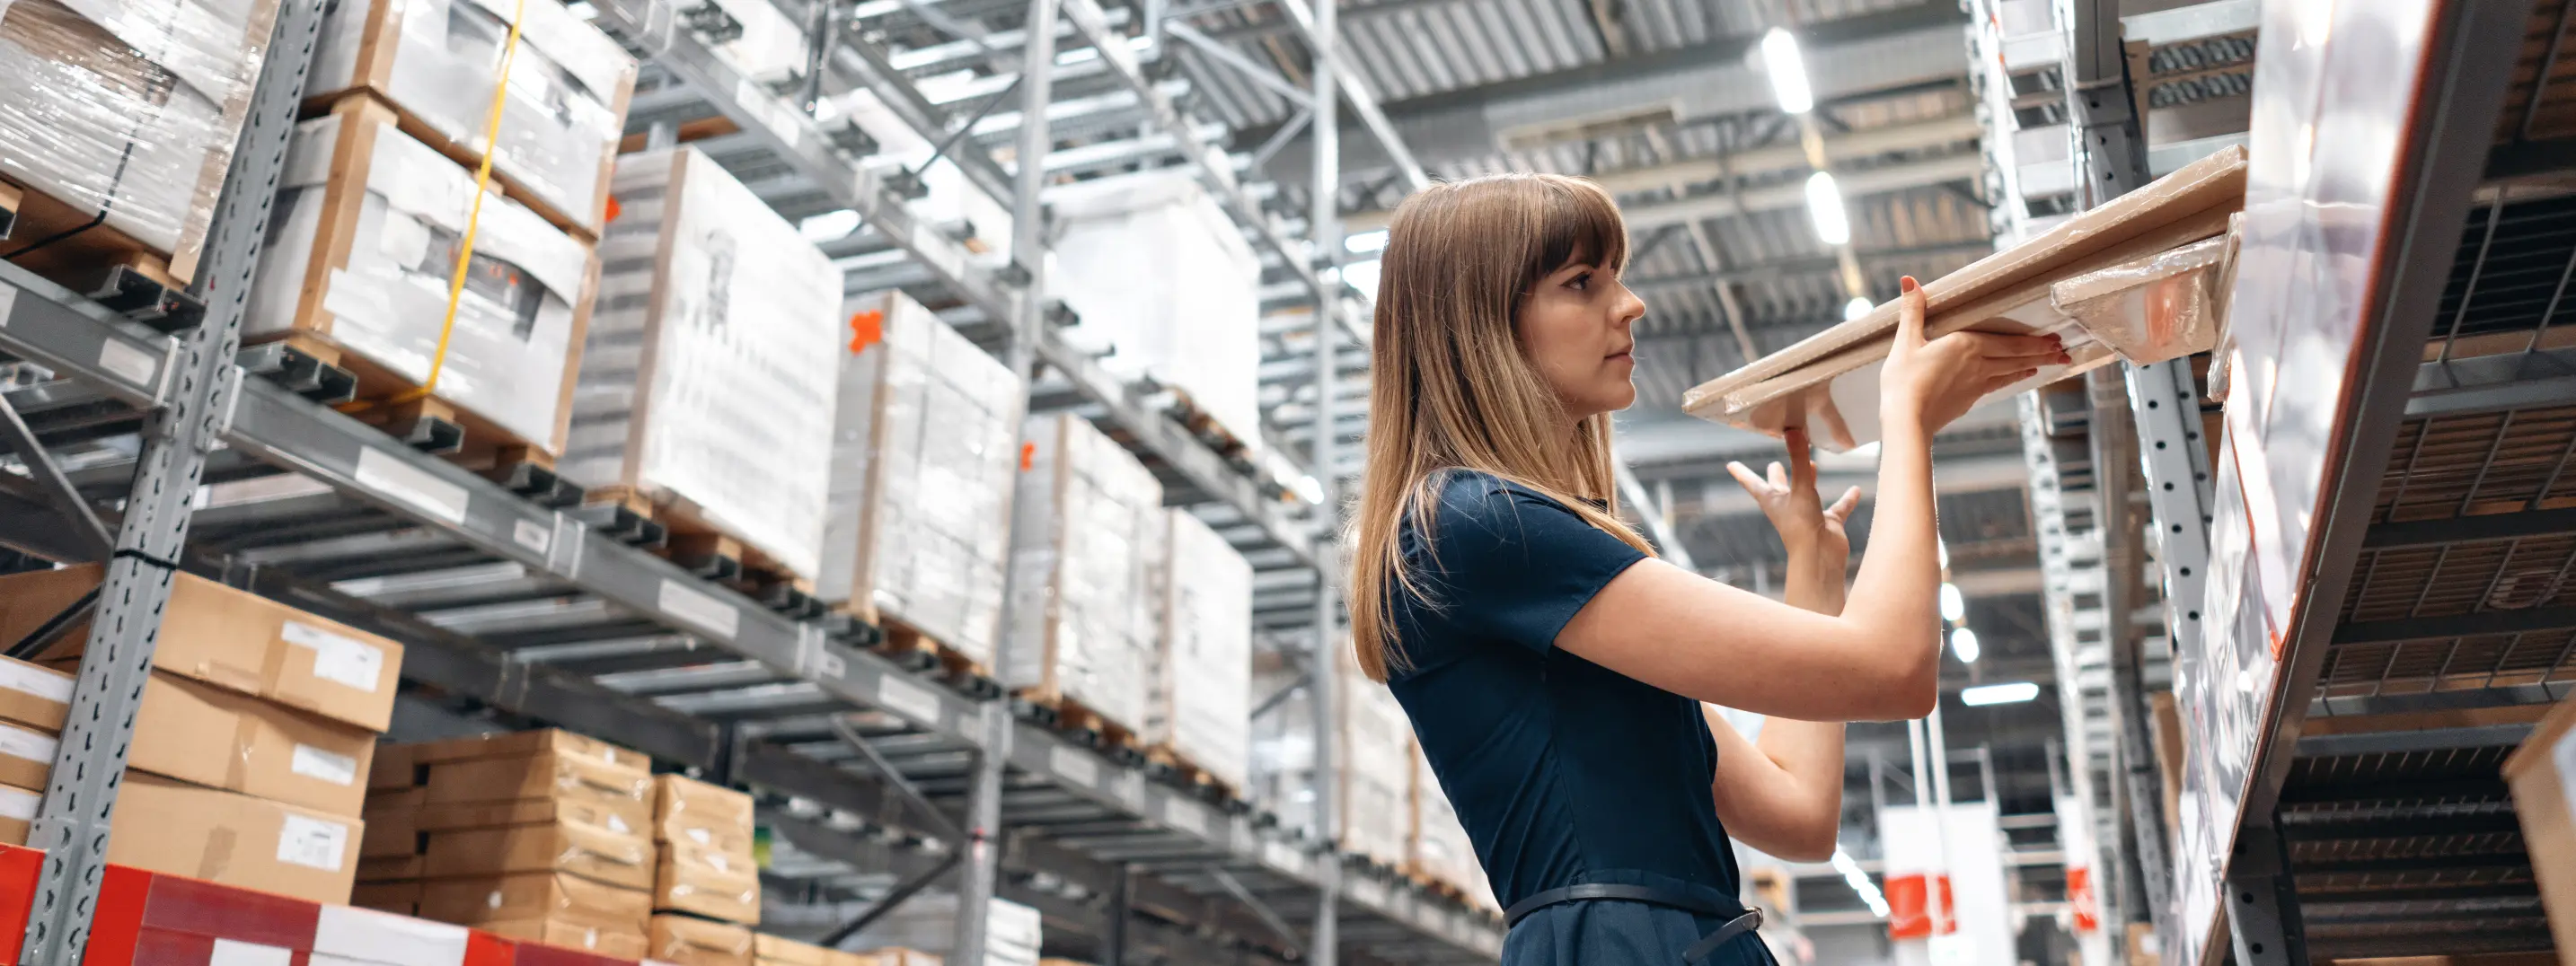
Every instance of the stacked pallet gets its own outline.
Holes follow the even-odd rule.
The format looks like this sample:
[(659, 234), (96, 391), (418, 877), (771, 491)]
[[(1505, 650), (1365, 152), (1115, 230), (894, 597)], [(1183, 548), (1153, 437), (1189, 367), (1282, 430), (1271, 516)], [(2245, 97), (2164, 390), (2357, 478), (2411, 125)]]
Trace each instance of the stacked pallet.
[(1151, 755), (1179, 768), (1199, 784), (1214, 786), (1226, 798), (1241, 798), (1248, 786), (1252, 644), (1252, 569), (1247, 560), (1210, 527), (1183, 508), (1167, 509), (1164, 548), (1154, 575), (1160, 630), (1144, 738)]
[(1389, 688), (1362, 675), (1349, 645), (1336, 648), (1337, 673), (1341, 675), (1335, 739), (1338, 743), (1342, 828), (1340, 847), (1384, 866), (1401, 869), (1406, 863), (1414, 822), (1415, 758), (1410, 720)]
[(97, 288), (103, 271), (122, 265), (177, 289), (193, 276), (269, 42), (276, 11), (275, 0), (170, 0), (117, 4), (25, 0), (0, 7), (0, 174), (14, 219), (0, 244), (0, 258), (85, 291)]
[[(106, 859), (143, 869), (183, 874), (322, 903), (348, 902), (357, 868), (367, 776), (379, 734), (388, 726), (403, 649), (393, 642), (189, 574), (175, 579), (136, 720)], [(0, 634), (12, 640), (45, 640), (34, 657), (49, 670), (13, 663), (0, 668), (0, 714), (33, 728), (58, 728), (72, 688), (66, 672), (76, 668), (88, 635), (88, 620), (70, 622), (49, 638), (38, 632), (100, 585), (101, 567), (88, 565), (0, 578)], [(10, 747), (7, 780), (42, 788), (53, 754), (51, 739), (25, 727), (0, 733)], [(22, 822), (19, 795), (0, 790), (1, 813)]]
[(1029, 418), (1025, 428), (1020, 477), (1013, 505), (1010, 626), (1005, 633), (1012, 687), (1031, 702), (1054, 709), (1066, 727), (1096, 732), (1115, 745), (1133, 747), (1147, 716), (1148, 682), (1158, 640), (1152, 591), (1156, 558), (1169, 526), (1158, 480), (1133, 456), (1079, 415), (1057, 414)]
[(753, 950), (749, 926), (759, 924), (761, 891), (754, 849), (754, 800), (746, 793), (668, 774), (655, 776), (652, 836), (657, 853), (653, 889), (654, 928), (652, 958), (687, 966), (749, 966)]
[(653, 780), (638, 753), (564, 731), (545, 730), (392, 746), (384, 750), (386, 765), (370, 780), (370, 813), (389, 825), (408, 813), (411, 836), (369, 841), (386, 854), (369, 856), (367, 905), (400, 910), (406, 899), (419, 917), (469, 926), (499, 935), (627, 958), (646, 956), (656, 880)]
[(889, 628), (892, 648), (930, 652), (963, 670), (989, 677), (999, 636), (1024, 389), (1010, 370), (901, 292), (885, 292), (851, 301), (849, 352), (842, 358), (826, 530), (815, 596)]
[[(959, 899), (953, 891), (916, 895), (861, 932), (856, 942), (873, 950), (863, 955), (875, 957), (876, 966), (938, 966), (942, 957), (953, 952)], [(1035, 909), (996, 898), (986, 906), (985, 966), (1036, 966), (1043, 935), (1041, 917)]]
[(1404, 870), (1410, 878), (1437, 891), (1445, 892), (1482, 909), (1499, 909), (1472, 843), (1442, 785), (1416, 742), (1413, 748), (1414, 775), (1410, 829)]
[(573, 424), (561, 473), (600, 499), (616, 501), (662, 522), (678, 545), (698, 543), (705, 554), (737, 561), (742, 569), (810, 589), (820, 566), (843, 342), (841, 276), (826, 257), (741, 183), (696, 149), (680, 148), (621, 157), (614, 182), (621, 211), (602, 243), (601, 301), (588, 333), (573, 403)]

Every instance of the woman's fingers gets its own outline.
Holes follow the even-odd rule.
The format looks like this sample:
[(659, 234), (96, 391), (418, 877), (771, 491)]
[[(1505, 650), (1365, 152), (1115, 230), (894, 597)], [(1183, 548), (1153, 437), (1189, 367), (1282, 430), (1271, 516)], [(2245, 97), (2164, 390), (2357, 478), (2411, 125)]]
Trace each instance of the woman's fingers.
[(1811, 448), (1803, 432), (1794, 430), (1785, 436), (1789, 456), (1790, 474), (1788, 483), (1792, 493), (1803, 493), (1812, 491), (1816, 477)]
[(1757, 476), (1741, 462), (1732, 461), (1726, 466), (1729, 472), (1743, 488), (1758, 499), (1767, 496), (1770, 491), (1761, 478)]
[(2026, 368), (2012, 371), (1989, 377), (1981, 387), (1980, 398), (2032, 377), (2038, 373), (2038, 368)]
[(1856, 509), (1863, 492), (1859, 486), (1852, 486), (1829, 508), (1825, 512), (1826, 517), (1836, 522), (1846, 521), (1851, 513)]
[(1767, 470), (1769, 484), (1772, 490), (1778, 492), (1789, 492), (1789, 478), (1781, 463), (1775, 461), (1768, 463)]
[(1925, 344), (1926, 300), (1917, 281), (1910, 275), (1900, 279), (1899, 319), (1896, 340), (1899, 347), (1904, 348), (1919, 347)]

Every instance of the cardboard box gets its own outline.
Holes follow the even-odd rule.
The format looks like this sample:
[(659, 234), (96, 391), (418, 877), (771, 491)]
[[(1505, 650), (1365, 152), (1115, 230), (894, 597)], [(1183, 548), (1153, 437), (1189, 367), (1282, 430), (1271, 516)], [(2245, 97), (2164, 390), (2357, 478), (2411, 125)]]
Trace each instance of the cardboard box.
[(1154, 571), (1154, 592), (1160, 604), (1155, 665), (1143, 738), (1149, 747), (1163, 747), (1240, 795), (1248, 789), (1251, 693), (1253, 570), (1226, 540), (1185, 508), (1167, 508), (1165, 548)]
[(127, 763), (132, 769), (347, 817), (358, 817), (364, 809), (365, 789), (362, 780), (376, 745), (375, 734), (358, 727), (300, 713), (240, 693), (155, 670), (146, 683)]
[(653, 839), (658, 843), (686, 843), (705, 850), (748, 856), (753, 852), (754, 800), (749, 794), (676, 775), (654, 775)]
[(898, 290), (852, 299), (853, 351), (842, 358), (829, 504), (817, 597), (903, 622), (977, 664), (993, 665), (1009, 554), (1010, 507), (1016, 479), (1024, 389), (1007, 367)]
[(855, 954), (862, 960), (877, 966), (942, 966), (942, 956), (901, 948), (883, 948)]
[(379, 793), (416, 788), (426, 783), (426, 771), (416, 761), (416, 744), (394, 743), (380, 743), (369, 768), (367, 786), (371, 799)]
[(754, 934), (754, 961), (761, 966), (835, 966), (834, 959), (836, 951), (805, 943), (764, 934)]
[[(0, 176), (27, 187), (10, 244), (11, 263), (58, 279), (96, 281), (101, 267), (143, 250), (165, 256), (168, 277), (184, 282), (193, 275), (270, 40), (276, 8), (275, 0), (165, 0), (119, 4), (26, 0), (0, 8)], [(62, 239), (30, 251), (27, 243), (56, 236)]]
[(403, 109), (406, 129), (470, 166), (485, 149), (502, 49), (516, 14), (521, 32), (501, 112), (500, 149), (494, 157), (495, 180), (558, 224), (577, 226), (595, 238), (604, 222), (609, 180), (638, 64), (618, 43), (553, 0), (351, 0), (328, 8), (314, 55), (308, 101), (326, 100), (352, 88), (369, 90)]
[(615, 177), (622, 210), (601, 244), (603, 298), (591, 324), (574, 405), (574, 427), (559, 474), (596, 492), (614, 486), (707, 530), (730, 536), (780, 570), (811, 579), (818, 571), (831, 460), (835, 395), (848, 332), (841, 313), (842, 273), (789, 223), (706, 155), (685, 147), (621, 156)]
[[(175, 576), (154, 656), (154, 668), (380, 733), (388, 726), (402, 654), (399, 643), (183, 572)], [(101, 568), (89, 565), (0, 577), (0, 638), (19, 640), (99, 584)], [(86, 621), (35, 658), (41, 663), (77, 658), (86, 644)]]
[(420, 879), (426, 872), (427, 867), (424, 855), (406, 855), (408, 856), (360, 857), (356, 872), (356, 881), (362, 883), (390, 882)]
[(199, 787), (146, 774), (130, 773), (123, 780), (110, 832), (107, 861), (325, 904), (347, 904), (353, 886), (363, 828), (360, 821), (228, 791)]
[(58, 742), (51, 734), (0, 722), (0, 784), (31, 788), (45, 788), (57, 750)]
[(594, 826), (565, 822), (547, 824), (434, 832), (429, 835), (425, 874), (429, 878), (476, 877), (528, 872), (564, 872), (635, 890), (647, 890), (654, 884), (654, 854), (651, 843), (640, 835), (624, 835)]
[(409, 916), (419, 916), (419, 902), (424, 887), (417, 881), (361, 883), (353, 887), (349, 905)]
[(647, 957), (676, 966), (752, 966), (753, 933), (742, 926), (707, 921), (679, 915), (654, 915), (651, 920)]
[[(366, 797), (361, 816), (367, 827), (361, 848), (361, 860), (415, 856), (425, 852), (426, 842), (418, 820), (426, 789), (410, 788), (393, 793), (375, 792)], [(390, 746), (379, 745), (379, 755)]]
[(634, 770), (650, 771), (650, 758), (640, 753), (591, 737), (560, 729), (540, 729), (520, 732), (504, 732), (411, 744), (410, 753), (421, 766), (491, 758), (522, 757), (548, 752), (589, 757)]
[(0, 842), (15, 845), (24, 845), (33, 819), (41, 802), (42, 792), (0, 785)]
[[(0, 657), (0, 721), (15, 722), (49, 734), (58, 734), (67, 715), (74, 684), (74, 676), (62, 671), (7, 657)], [(0, 599), (0, 614), (5, 614), (9, 605)]]
[(549, 751), (529, 756), (444, 762), (429, 766), (429, 781), (420, 820), (423, 828), (434, 830), (564, 821), (594, 826), (619, 834), (646, 836), (653, 820), (652, 776), (643, 771), (581, 755)]
[(737, 856), (701, 850), (682, 844), (665, 845), (656, 867), (652, 905), (654, 910), (683, 912), (744, 925), (757, 925), (761, 919), (761, 888), (757, 866), (748, 855)]
[(1010, 626), (1006, 630), (1011, 688), (1074, 701), (1112, 723), (1139, 732), (1146, 719), (1148, 686), (1159, 634), (1151, 588), (1167, 525), (1161, 487), (1152, 472), (1083, 417), (1064, 413), (1029, 418), (1025, 424), (1023, 461), (1013, 508)]
[(457, 241), (475, 216), (473, 173), (398, 130), (392, 110), (363, 97), (351, 97), (297, 127), (279, 185), (269, 257), (261, 260), (245, 311), (244, 339), (255, 342), (292, 336), (340, 353), (336, 362), (356, 375), (361, 398), (389, 398), (421, 386), (446, 339), (436, 401), (451, 410), (475, 453), (515, 444), (561, 453), (570, 416), (570, 397), (600, 267), (589, 245), (513, 202), (487, 195), (475, 223), (473, 263), (451, 327), (447, 312)]
[(490, 877), (431, 880), (423, 885), (419, 899), (423, 918), (466, 925), (513, 920), (550, 920), (596, 927), (622, 933), (642, 934), (652, 911), (651, 896), (644, 891), (620, 887), (561, 872), (539, 872)]
[(2562, 963), (2576, 966), (2576, 699), (2561, 700), (2501, 768), (2509, 785), (2544, 908)]
[(475, 925), (476, 929), (499, 936), (592, 953), (609, 959), (636, 960), (644, 958), (649, 947), (646, 935), (636, 932), (625, 932), (561, 920), (548, 919), (486, 921)]

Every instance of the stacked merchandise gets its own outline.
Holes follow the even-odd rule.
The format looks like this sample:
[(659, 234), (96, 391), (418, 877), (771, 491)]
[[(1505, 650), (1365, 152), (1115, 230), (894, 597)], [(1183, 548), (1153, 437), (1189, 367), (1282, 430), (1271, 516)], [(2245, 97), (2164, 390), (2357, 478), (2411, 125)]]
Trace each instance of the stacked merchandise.
[[(859, 933), (859, 945), (875, 947), (878, 966), (935, 966), (954, 949), (958, 897), (949, 891), (917, 895)], [(985, 966), (1037, 966), (1043, 933), (1040, 914), (1033, 908), (994, 898), (987, 907)]]
[(0, 656), (0, 843), (24, 845), (54, 762), (58, 736), (74, 689), (70, 674)]
[(978, 665), (991, 668), (999, 631), (1023, 389), (1010, 370), (899, 291), (862, 297), (852, 303), (850, 353), (842, 359), (829, 505), (816, 598), (883, 620), (897, 620)]
[(2576, 698), (2563, 700), (2543, 718), (2501, 769), (2509, 785), (2544, 910), (2563, 962), (2576, 956)]
[(1470, 838), (1417, 741), (1413, 751), (1415, 778), (1412, 791), (1412, 827), (1408, 839), (1406, 870), (1409, 875), (1455, 892), (1473, 905), (1488, 909), (1499, 909)]
[[(1081, 321), (1067, 336), (1081, 347), (1111, 352), (1103, 363), (1123, 375), (1150, 378), (1184, 392), (1197, 409), (1250, 451), (1259, 451), (1260, 263), (1239, 229), (1196, 178), (1177, 168), (1083, 181), (1048, 190), (1045, 200), (1061, 228), (1048, 281)], [(1153, 272), (1134, 271), (1139, 264), (1155, 266)]]
[[(107, 857), (108, 861), (325, 903), (347, 903), (357, 870), (366, 782), (377, 737), (389, 724), (402, 649), (395, 643), (189, 574), (175, 579), (136, 720)], [(87, 565), (0, 578), (0, 635), (25, 640), (99, 586), (101, 567)], [(60, 727), (50, 696), (70, 696), (69, 679), (13, 663), (1, 669), (0, 712), (25, 725)], [(27, 766), (39, 757), (51, 764), (51, 739), (23, 729), (11, 729), (10, 780), (42, 785), (44, 772)], [(62, 628), (34, 659), (61, 672), (76, 669), (89, 632), (86, 618)]]
[[(686, 914), (679, 916), (656, 915), (656, 920), (692, 916), (745, 926), (759, 923), (760, 887), (754, 847), (754, 809), (751, 795), (673, 775), (655, 777), (652, 837), (658, 851), (653, 890), (653, 907), (657, 913)], [(729, 950), (731, 945), (707, 941), (731, 931), (701, 928), (702, 924), (674, 924), (671, 928), (690, 937), (690, 949)], [(656, 948), (656, 957), (676, 963), (683, 960)]]
[(276, 11), (275, 0), (142, 0), (119, 4), (22, 0), (0, 6), (0, 184), (25, 188), (10, 241), (0, 244), (0, 258), (87, 290), (107, 264), (133, 264), (172, 282), (192, 277), (269, 42)]
[(676, 966), (752, 966), (755, 937), (745, 926), (682, 915), (658, 914), (651, 917), (648, 959)]
[(1280, 824), (1285, 828), (1315, 830), (1320, 824), (1315, 808), (1315, 737), (1311, 688), (1298, 685), (1302, 669), (1286, 663), (1276, 652), (1265, 652), (1255, 656), (1252, 693), (1269, 695), (1290, 689), (1274, 711), (1251, 720), (1247, 760), (1247, 800), (1257, 802), (1277, 816)]
[(1057, 414), (1030, 418), (1025, 427), (1022, 469), (1013, 505), (1010, 626), (1006, 633), (1010, 686), (1057, 710), (1075, 727), (1094, 717), (1105, 730), (1135, 735), (1147, 717), (1148, 678), (1158, 637), (1151, 591), (1156, 557), (1168, 526), (1159, 481), (1129, 453), (1080, 416)]
[[(404, 131), (471, 167), (487, 148), (495, 93), (508, 70), (492, 178), (547, 220), (594, 239), (606, 221), (610, 175), (638, 69), (637, 61), (605, 34), (555, 0), (345, 0), (328, 6), (308, 81), (308, 104), (331, 103), (361, 90), (399, 110)], [(518, 18), (515, 56), (504, 56), (514, 16)]]
[(807, 579), (819, 573), (841, 356), (841, 276), (825, 256), (743, 185), (698, 150), (685, 147), (622, 157), (614, 181), (622, 212), (602, 243), (601, 299), (583, 353), (563, 476), (600, 494), (652, 503), (675, 534), (700, 528), (765, 559), (764, 568)]
[(1397, 867), (1404, 865), (1414, 822), (1412, 803), (1415, 772), (1412, 729), (1403, 708), (1388, 688), (1363, 676), (1348, 644), (1337, 649), (1336, 664), (1341, 677), (1336, 734), (1339, 755), (1342, 828), (1340, 847), (1386, 866)]
[(384, 752), (390, 764), (371, 780), (371, 812), (384, 820), (410, 809), (412, 841), (385, 840), (387, 850), (409, 846), (417, 852), (369, 857), (370, 897), (398, 895), (406, 870), (417, 884), (413, 905), (420, 917), (471, 926), (491, 933), (624, 958), (644, 957), (656, 881), (653, 779), (641, 754), (568, 732), (545, 730), (394, 746)]
[[(872, 955), (834, 950), (763, 934), (754, 935), (753, 966), (880, 966), (888, 961)], [(890, 966), (902, 966), (899, 962)]]
[(1161, 631), (1144, 737), (1149, 748), (1201, 773), (1230, 794), (1240, 797), (1248, 787), (1247, 763), (1250, 722), (1252, 567), (1220, 535), (1184, 508), (1166, 509), (1167, 536), (1155, 576)]
[[(245, 313), (246, 339), (286, 339), (357, 374), (363, 398), (383, 399), (428, 383), (435, 366), (440, 415), (461, 423), (477, 452), (515, 445), (555, 454), (564, 447), (578, 357), (599, 269), (590, 245), (510, 200), (487, 194), (476, 214), (473, 173), (402, 131), (395, 111), (367, 97), (348, 97), (296, 129), (273, 218), (269, 255), (260, 262)], [(468, 276), (450, 324), (449, 296), (458, 250), (471, 222), (475, 241)]]

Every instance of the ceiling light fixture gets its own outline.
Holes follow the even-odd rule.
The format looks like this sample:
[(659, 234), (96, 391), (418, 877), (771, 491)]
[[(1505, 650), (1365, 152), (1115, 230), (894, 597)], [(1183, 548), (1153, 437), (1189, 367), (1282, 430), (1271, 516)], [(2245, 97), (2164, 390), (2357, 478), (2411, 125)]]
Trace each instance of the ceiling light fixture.
[(1972, 629), (1961, 627), (1951, 633), (1951, 646), (1954, 654), (1962, 663), (1973, 664), (1978, 660), (1981, 654), (1980, 640)]
[(1856, 320), (1864, 316), (1875, 307), (1867, 297), (1854, 297), (1844, 306), (1843, 315), (1846, 321)]
[(1960, 691), (1960, 700), (1966, 705), (1974, 707), (2029, 702), (2038, 696), (2039, 686), (2029, 681), (2008, 683), (1970, 687)]
[(1850, 228), (1842, 197), (1831, 173), (1818, 170), (1806, 181), (1805, 194), (1809, 211), (1820, 241), (1836, 247), (1850, 242)]
[(1939, 589), (1939, 613), (1945, 621), (1955, 623), (1964, 619), (1964, 597), (1955, 584), (1944, 582)]
[(1802, 53), (1795, 37), (1784, 29), (1775, 27), (1768, 31), (1759, 46), (1769, 80), (1781, 110), (1791, 114), (1803, 114), (1813, 109), (1814, 98), (1803, 63)]

